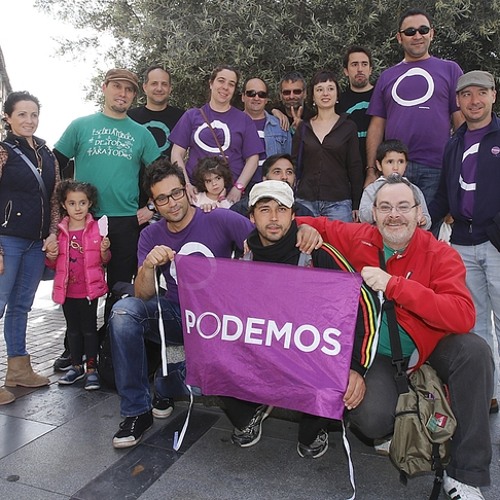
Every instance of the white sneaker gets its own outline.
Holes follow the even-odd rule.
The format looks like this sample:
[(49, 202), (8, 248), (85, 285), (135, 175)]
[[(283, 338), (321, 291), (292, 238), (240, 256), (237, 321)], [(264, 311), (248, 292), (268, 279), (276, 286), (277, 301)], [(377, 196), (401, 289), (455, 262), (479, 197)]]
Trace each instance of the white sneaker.
[(479, 488), (468, 485), (457, 480), (449, 476), (445, 472), (444, 477), (443, 489), (448, 498), (452, 500), (485, 500)]

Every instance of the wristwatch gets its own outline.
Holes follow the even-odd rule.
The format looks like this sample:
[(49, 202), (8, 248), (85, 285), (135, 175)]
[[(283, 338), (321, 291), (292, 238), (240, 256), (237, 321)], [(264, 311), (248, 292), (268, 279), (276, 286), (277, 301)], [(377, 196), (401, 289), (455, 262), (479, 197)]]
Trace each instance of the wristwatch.
[(150, 201), (151, 202), (148, 202), (146, 206), (149, 210), (154, 212), (156, 209), (154, 203)]
[(238, 182), (234, 183), (234, 187), (240, 191), (243, 194), (245, 190), (245, 186), (241, 183)]

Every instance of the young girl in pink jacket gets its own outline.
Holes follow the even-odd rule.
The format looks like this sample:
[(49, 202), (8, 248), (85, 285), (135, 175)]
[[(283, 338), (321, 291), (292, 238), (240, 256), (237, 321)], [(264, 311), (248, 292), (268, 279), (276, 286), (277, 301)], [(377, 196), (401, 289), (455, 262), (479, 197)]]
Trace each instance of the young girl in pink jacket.
[[(98, 337), (97, 330), (97, 314), (98, 298), (106, 294), (108, 290), (105, 279), (104, 266), (110, 259), (110, 242), (107, 236), (101, 236), (98, 223), (89, 212), (97, 203), (97, 189), (91, 184), (69, 180), (60, 183), (56, 192), (64, 217), (58, 225), (57, 256), (53, 261), (47, 261), (48, 266), (55, 268), (53, 299), (56, 303), (62, 304), (64, 314), (67, 324), (67, 335), (72, 363), (72, 367), (57, 382), (62, 385), (70, 385), (85, 377), (84, 389), (89, 390), (101, 389), (97, 368)], [(83, 355), (86, 355), (86, 371), (83, 364)]]

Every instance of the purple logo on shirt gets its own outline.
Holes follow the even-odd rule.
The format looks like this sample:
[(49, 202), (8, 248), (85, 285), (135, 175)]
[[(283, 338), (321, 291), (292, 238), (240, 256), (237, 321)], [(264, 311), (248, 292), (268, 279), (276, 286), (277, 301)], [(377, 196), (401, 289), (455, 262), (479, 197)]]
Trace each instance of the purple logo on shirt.
[(492, 155), (497, 156), (500, 154), (500, 147), (498, 146), (493, 146), (491, 149), (491, 151)]

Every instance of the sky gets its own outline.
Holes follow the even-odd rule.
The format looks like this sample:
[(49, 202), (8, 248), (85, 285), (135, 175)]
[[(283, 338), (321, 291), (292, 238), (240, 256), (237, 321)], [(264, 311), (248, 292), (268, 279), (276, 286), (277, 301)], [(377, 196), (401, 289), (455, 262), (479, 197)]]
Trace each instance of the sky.
[(74, 28), (59, 20), (55, 20), (37, 11), (33, 6), (34, 0), (1, 0), (0, 46), (3, 53), (8, 76), (13, 90), (27, 90), (40, 100), (41, 106), (39, 127), (35, 135), (45, 140), (51, 148), (72, 120), (78, 117), (90, 114), (98, 110), (95, 104), (85, 100), (86, 93), (84, 87), (89, 85), (92, 77), (95, 73), (95, 64), (91, 55), (84, 60), (85, 53), (75, 61), (69, 56), (60, 56), (56, 55), (58, 44), (53, 38), (71, 38), (75, 32)]

